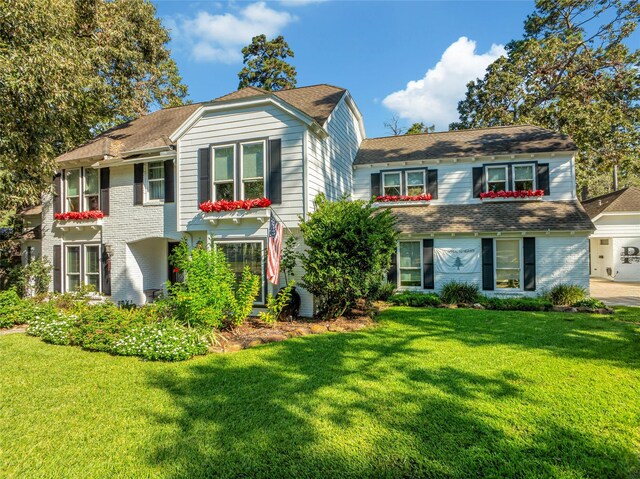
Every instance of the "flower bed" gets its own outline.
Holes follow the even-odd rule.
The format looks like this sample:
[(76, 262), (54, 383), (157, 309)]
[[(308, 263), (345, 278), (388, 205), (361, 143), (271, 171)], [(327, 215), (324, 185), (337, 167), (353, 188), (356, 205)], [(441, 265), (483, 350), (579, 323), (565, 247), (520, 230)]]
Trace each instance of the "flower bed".
[(510, 191), (488, 192), (480, 194), (480, 199), (513, 198), (518, 198), (539, 197), (544, 196), (544, 190), (537, 189), (539, 190), (528, 190)]
[(266, 198), (261, 198), (259, 199), (251, 199), (234, 201), (222, 200), (214, 202), (208, 201), (204, 202), (199, 205), (200, 210), (206, 213), (217, 212), (232, 211), (240, 209), (249, 210), (253, 208), (266, 208), (271, 205), (271, 201)]
[(54, 213), (54, 219), (59, 220), (75, 220), (73, 221), (81, 220), (85, 220), (100, 219), (105, 217), (104, 213), (99, 210), (93, 210), (89, 211), (78, 212)]
[(419, 195), (410, 196), (406, 195), (394, 196), (390, 195), (376, 196), (376, 202), (402, 202), (425, 201), (429, 201), (433, 198), (431, 194), (423, 194)]

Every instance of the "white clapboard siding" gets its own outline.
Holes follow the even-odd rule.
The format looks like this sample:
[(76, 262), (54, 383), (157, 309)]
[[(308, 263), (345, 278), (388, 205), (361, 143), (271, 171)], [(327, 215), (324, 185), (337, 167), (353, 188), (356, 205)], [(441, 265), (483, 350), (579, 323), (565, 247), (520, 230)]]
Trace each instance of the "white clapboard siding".
[(640, 213), (636, 213), (632, 214), (605, 214), (593, 222), (596, 227), (596, 231), (593, 236), (596, 237), (640, 237)]
[(329, 200), (336, 200), (344, 194), (352, 194), (353, 183), (352, 179), (353, 175), (352, 166), (362, 138), (357, 120), (344, 99), (343, 99), (334, 110), (325, 127), (329, 134), (327, 138), (321, 139), (311, 132), (308, 136), (307, 157), (308, 206), (312, 209), (313, 201), (319, 193), (324, 193)]
[(303, 209), (303, 140), (306, 127), (303, 123), (274, 106), (241, 109), (231, 112), (216, 112), (204, 115), (185, 134), (178, 142), (179, 198), (179, 217), (178, 226), (181, 231), (209, 231), (210, 234), (223, 236), (233, 234), (239, 237), (244, 235), (266, 234), (263, 227), (256, 229), (253, 224), (247, 227), (244, 221), (239, 225), (229, 222), (221, 221), (215, 226), (203, 220), (198, 205), (197, 155), (199, 149), (214, 144), (228, 142), (232, 143), (260, 138), (282, 139), (282, 204), (272, 206), (278, 216), (289, 226), (295, 226)]
[[(371, 174), (383, 171), (391, 171), (395, 169), (408, 169), (412, 167), (434, 169), (438, 170), (438, 199), (431, 202), (435, 204), (455, 204), (476, 203), (482, 200), (473, 197), (473, 168), (494, 163), (504, 163), (505, 159), (498, 159), (492, 160), (465, 161), (461, 160), (455, 163), (445, 160), (439, 163), (435, 160), (418, 161), (402, 163), (374, 164), (370, 167), (358, 165), (354, 171), (354, 197), (361, 199), (369, 199), (371, 195)], [(531, 160), (540, 163), (549, 163), (550, 194), (545, 200), (555, 201), (562, 200), (575, 200), (576, 196), (571, 157), (566, 156), (562, 157), (538, 157)], [(519, 158), (506, 161), (521, 162), (528, 160)]]

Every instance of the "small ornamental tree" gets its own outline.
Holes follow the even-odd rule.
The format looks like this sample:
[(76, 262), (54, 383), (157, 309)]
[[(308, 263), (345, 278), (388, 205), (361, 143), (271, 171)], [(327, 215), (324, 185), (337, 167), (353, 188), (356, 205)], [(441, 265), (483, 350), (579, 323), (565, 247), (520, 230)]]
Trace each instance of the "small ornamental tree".
[(351, 308), (358, 299), (371, 300), (378, 288), (382, 277), (389, 267), (392, 255), (396, 248), (397, 234), (395, 227), (395, 219), (388, 209), (374, 208), (371, 202), (360, 201), (352, 201), (345, 197), (338, 201), (330, 202), (322, 194), (315, 199), (315, 210), (307, 220), (302, 220), (300, 226), (307, 249), (300, 257), (305, 272), (302, 278), (302, 286), (314, 295), (319, 302), (318, 315), (323, 318), (336, 318)]

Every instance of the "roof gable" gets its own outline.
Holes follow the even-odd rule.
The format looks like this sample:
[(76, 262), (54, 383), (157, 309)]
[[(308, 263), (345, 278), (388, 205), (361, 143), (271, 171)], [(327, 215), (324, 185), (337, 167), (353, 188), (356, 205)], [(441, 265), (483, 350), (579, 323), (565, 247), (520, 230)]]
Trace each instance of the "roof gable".
[(639, 212), (640, 212), (640, 189), (635, 187), (629, 187), (614, 192), (589, 199), (582, 202), (583, 206), (592, 219), (603, 213)]

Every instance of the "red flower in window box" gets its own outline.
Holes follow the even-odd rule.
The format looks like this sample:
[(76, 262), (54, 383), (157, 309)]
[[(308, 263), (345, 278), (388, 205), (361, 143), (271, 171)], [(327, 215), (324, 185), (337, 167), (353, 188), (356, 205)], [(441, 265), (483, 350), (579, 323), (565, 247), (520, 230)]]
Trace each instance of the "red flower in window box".
[(214, 202), (208, 201), (204, 202), (199, 205), (200, 210), (206, 213), (216, 212), (231, 211), (242, 209), (249, 211), (253, 208), (265, 208), (271, 206), (271, 201), (265, 197), (260, 199), (252, 199), (233, 201), (225, 200), (221, 200)]
[(433, 198), (431, 194), (427, 193), (427, 194), (416, 195), (414, 196), (402, 195), (398, 196), (386, 195), (376, 197), (376, 202), (398, 202), (407, 201), (405, 202), (414, 201), (429, 201)]
[(544, 190), (537, 189), (539, 190), (528, 190), (510, 191), (488, 192), (480, 194), (480, 199), (484, 199), (486, 198), (490, 199), (501, 198), (520, 198), (535, 197), (544, 196)]
[(99, 210), (92, 210), (90, 211), (77, 212), (55, 213), (54, 215), (54, 219), (59, 220), (74, 220), (78, 221), (87, 220), (100, 219), (105, 216), (103, 212)]

